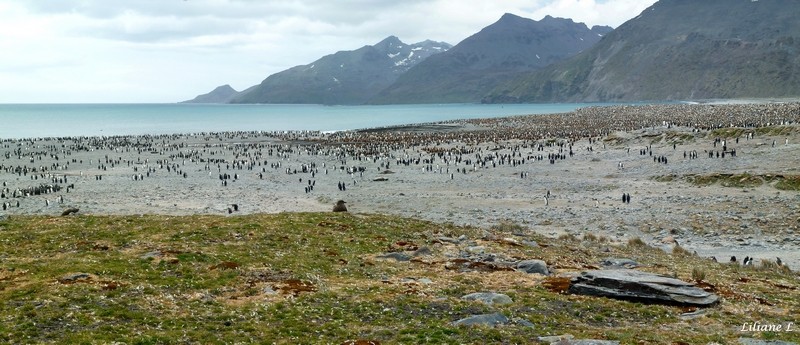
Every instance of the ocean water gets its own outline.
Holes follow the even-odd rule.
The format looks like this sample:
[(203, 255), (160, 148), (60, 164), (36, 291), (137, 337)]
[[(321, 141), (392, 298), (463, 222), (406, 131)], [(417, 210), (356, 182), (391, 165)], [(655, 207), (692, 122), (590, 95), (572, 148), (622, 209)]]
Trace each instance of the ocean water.
[(558, 113), (571, 111), (577, 108), (598, 104), (572, 103), (568, 104), (514, 104), (496, 105), (474, 104), (348, 106), (298, 105), (156, 104), (0, 104), (0, 139), (81, 136), (102, 136), (189, 133), (227, 131), (273, 131), (304, 130), (335, 131), (473, 118), (487, 118), (517, 115)]

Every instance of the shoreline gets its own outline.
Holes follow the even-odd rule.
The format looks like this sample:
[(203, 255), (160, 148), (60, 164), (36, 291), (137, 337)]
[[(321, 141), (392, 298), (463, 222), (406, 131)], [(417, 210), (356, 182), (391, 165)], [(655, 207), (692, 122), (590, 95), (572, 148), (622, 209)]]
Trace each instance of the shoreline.
[[(328, 212), (336, 200), (345, 200), (352, 213), (382, 213), (485, 228), (505, 222), (520, 224), (536, 232), (551, 236), (593, 234), (621, 242), (637, 237), (667, 250), (676, 245), (723, 261), (732, 255), (774, 260), (777, 255), (793, 269), (799, 270), (800, 192), (776, 188), (779, 182), (765, 177), (780, 174), (790, 179), (800, 174), (800, 105), (793, 103), (688, 105), (680, 104), (580, 108), (572, 113), (461, 120), (330, 133), (312, 131), (282, 132), (229, 132), (192, 134), (4, 140), (0, 152), (0, 180), (5, 194), (43, 185), (61, 186), (61, 191), (27, 196), (0, 198), (3, 203), (15, 203), (0, 215), (36, 214), (57, 216), (67, 207), (80, 208), (80, 213), (126, 215), (149, 214), (227, 214), (234, 203), (240, 210), (229, 213)], [(716, 173), (738, 177), (726, 188), (722, 180), (708, 184), (689, 182), (689, 176), (711, 177)], [(738, 154), (709, 158), (708, 152), (723, 152), (721, 139)], [(622, 193), (632, 195), (631, 203), (620, 202)], [(736, 180), (755, 175), (760, 183)]]

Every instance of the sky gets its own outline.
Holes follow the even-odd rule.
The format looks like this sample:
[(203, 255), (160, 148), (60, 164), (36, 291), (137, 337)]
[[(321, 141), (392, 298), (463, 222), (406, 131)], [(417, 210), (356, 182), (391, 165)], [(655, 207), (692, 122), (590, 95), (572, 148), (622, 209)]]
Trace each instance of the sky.
[(328, 54), (374, 44), (391, 35), (409, 44), (429, 39), (455, 44), (495, 22), (506, 12), (540, 21), (545, 15), (572, 19), (590, 26), (605, 25), (616, 27), (635, 16), (657, 1), (651, 0), (260, 0), (0, 0), (0, 103), (171, 103), (190, 99), (227, 83), (239, 91), (259, 83), (268, 76), (294, 66), (308, 64)]

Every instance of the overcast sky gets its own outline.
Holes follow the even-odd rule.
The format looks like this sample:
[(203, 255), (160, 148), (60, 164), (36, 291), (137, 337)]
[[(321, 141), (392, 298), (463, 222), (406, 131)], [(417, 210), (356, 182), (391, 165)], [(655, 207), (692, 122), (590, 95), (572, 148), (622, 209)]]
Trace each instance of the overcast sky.
[(169, 103), (189, 99), (227, 83), (239, 91), (259, 83), (269, 75), (297, 65), (306, 64), (328, 54), (374, 44), (392, 34), (408, 44), (428, 39), (455, 44), (498, 20), (505, 12), (540, 21), (546, 15), (573, 19), (588, 25), (607, 25), (616, 27), (639, 14), (655, 0), (320, 0), (0, 0), (0, 103)]

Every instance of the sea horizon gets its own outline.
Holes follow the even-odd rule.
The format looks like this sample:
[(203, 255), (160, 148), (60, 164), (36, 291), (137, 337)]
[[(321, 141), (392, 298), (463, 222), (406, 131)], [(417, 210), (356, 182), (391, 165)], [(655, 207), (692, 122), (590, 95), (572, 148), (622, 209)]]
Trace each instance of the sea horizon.
[(621, 103), (561, 103), (539, 104), (489, 104), (467, 103), (381, 105), (327, 105), (305, 104), (202, 104), (180, 103), (0, 103), (0, 140), (32, 138), (154, 135), (246, 131), (276, 132), (285, 131), (309, 131), (332, 132), (467, 119), (561, 113), (570, 112), (582, 107), (615, 105)]

